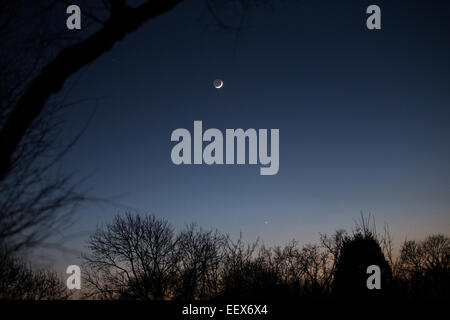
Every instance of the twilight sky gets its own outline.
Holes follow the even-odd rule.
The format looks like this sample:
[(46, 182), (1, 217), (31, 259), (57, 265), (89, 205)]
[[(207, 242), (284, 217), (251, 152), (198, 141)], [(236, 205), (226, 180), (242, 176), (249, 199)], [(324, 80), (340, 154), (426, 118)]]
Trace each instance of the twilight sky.
[[(168, 14), (147, 23), (69, 81), (69, 100), (88, 99), (83, 103), (78, 103), (65, 114), (67, 123), (62, 136), (69, 140), (83, 127), (92, 112), (96, 112), (86, 132), (65, 160), (63, 168), (80, 179), (87, 176), (82, 188), (93, 195), (107, 198), (142, 212), (165, 218), (178, 227), (193, 221), (206, 228), (216, 228), (237, 237), (242, 230), (245, 239), (253, 240), (258, 236), (267, 244), (279, 244), (296, 237), (301, 243), (317, 240), (319, 232), (330, 233), (339, 228), (350, 229), (362, 210), (374, 214), (378, 225), (388, 222), (395, 241), (401, 241), (439, 232), (448, 234), (450, 230), (450, 31), (450, 3), (443, 1), (306, 1), (276, 1), (270, 6), (252, 10), (238, 37), (212, 24), (212, 19), (204, 10), (204, 1), (187, 1)], [(169, 140), (173, 129), (184, 128), (193, 131), (193, 120), (202, 120), (204, 128), (280, 129), (280, 171), (274, 176), (259, 176), (259, 165), (189, 165), (176, 166), (171, 162), (170, 153), (174, 143)], [(63, 234), (93, 231), (97, 224), (110, 222), (116, 213), (123, 213), (124, 209), (114, 205), (84, 204), (76, 212), (74, 225)], [(378, 3), (382, 12), (382, 30), (370, 31), (366, 28), (366, 7)], [(66, 245), (78, 249), (83, 248), (87, 235), (81, 235)], [(212, 81), (217, 78), (225, 80), (222, 90), (213, 89)]]

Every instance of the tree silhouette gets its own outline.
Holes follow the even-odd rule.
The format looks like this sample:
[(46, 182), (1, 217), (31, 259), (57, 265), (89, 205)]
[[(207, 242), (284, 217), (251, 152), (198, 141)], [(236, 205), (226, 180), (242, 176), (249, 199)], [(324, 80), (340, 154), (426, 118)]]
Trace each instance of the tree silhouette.
[(450, 238), (439, 234), (427, 237), (424, 241), (405, 241), (401, 249), (399, 260), (397, 266), (399, 279), (404, 294), (416, 298), (437, 298), (441, 299), (450, 297)]
[[(35, 246), (58, 229), (68, 225), (68, 218), (75, 208), (77, 203), (86, 198), (76, 190), (76, 183), (72, 182), (70, 174), (62, 174), (56, 173), (55, 167), (78, 138), (68, 143), (62, 143), (59, 139), (62, 122), (60, 116), (61, 110), (72, 105), (60, 99), (49, 100), (32, 122), (28, 124), (11, 154), (5, 148), (0, 155), (0, 163), (9, 163), (2, 167), (0, 178), (0, 245), (12, 253), (24, 248)], [(50, 27), (52, 21), (46, 21), (51, 11), (45, 7), (45, 3), (32, 3), (21, 0), (17, 1), (0, 0), (0, 123), (1, 141), (8, 144), (13, 142), (17, 123), (14, 114), (19, 118), (23, 115), (18, 108), (19, 102), (26, 93), (31, 83), (38, 75), (51, 56), (50, 52), (54, 51), (67, 40), (67, 36)], [(29, 14), (32, 9), (36, 10), (35, 14)], [(29, 109), (34, 106), (30, 100)]]
[(181, 231), (178, 240), (178, 252), (180, 259), (177, 277), (177, 283), (174, 289), (174, 298), (186, 300), (199, 299), (210, 299), (218, 294), (220, 285), (220, 273), (224, 255), (223, 249), (226, 244), (226, 237), (216, 231), (205, 231), (201, 229), (197, 229), (195, 225), (191, 223), (185, 230)]
[(13, 156), (33, 122), (39, 117), (51, 95), (58, 93), (68, 78), (112, 48), (114, 44), (121, 40), (128, 34), (135, 31), (148, 20), (163, 14), (172, 9), (183, 0), (170, 0), (146, 1), (138, 7), (128, 6), (125, 0), (108, 0), (110, 15), (99, 30), (89, 37), (61, 50), (57, 56), (45, 65), (39, 73), (28, 85), (8, 115), (0, 131), (0, 148), (2, 152), (0, 159), (0, 179), (4, 178), (11, 168)]
[(87, 271), (85, 280), (91, 287), (95, 288), (95, 294), (103, 298), (112, 298), (154, 300), (170, 298), (170, 290), (176, 278), (177, 264), (181, 258), (177, 245), (180, 239), (175, 236), (173, 229), (165, 220), (159, 220), (151, 216), (143, 217), (129, 213), (123, 217), (117, 216), (112, 223), (103, 228), (98, 228), (89, 241), (89, 247), (91, 254), (85, 256), (85, 266)]
[(278, 285), (278, 274), (267, 264), (265, 259), (261, 256), (256, 255), (257, 242), (246, 245), (242, 240), (242, 236), (235, 242), (230, 240), (227, 244), (222, 279), (222, 290), (218, 299), (243, 299), (251, 297), (257, 299), (273, 297), (277, 293)]
[(44, 270), (34, 270), (20, 259), (11, 255), (3, 250), (0, 251), (0, 300), (52, 300), (56, 299), (61, 300), (67, 299), (70, 295), (64, 283), (59, 279), (58, 275), (52, 272)]

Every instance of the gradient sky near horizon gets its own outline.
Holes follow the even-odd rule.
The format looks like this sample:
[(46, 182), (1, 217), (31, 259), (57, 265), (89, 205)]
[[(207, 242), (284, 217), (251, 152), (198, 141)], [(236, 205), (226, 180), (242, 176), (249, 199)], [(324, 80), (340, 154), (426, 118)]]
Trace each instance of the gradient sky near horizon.
[[(85, 133), (65, 159), (63, 169), (79, 178), (88, 177), (81, 186), (92, 195), (107, 198), (143, 213), (149, 213), (166, 219), (178, 228), (192, 221), (205, 228), (215, 228), (235, 236), (242, 232), (245, 239), (261, 238), (266, 244), (281, 244), (294, 238), (303, 243), (317, 241), (319, 233), (330, 233), (339, 228), (351, 229), (362, 211), (373, 214), (379, 226), (387, 222), (396, 241), (421, 237), (433, 233), (450, 233), (450, 3), (442, 1), (306, 1), (274, 1), (273, 5), (252, 10), (238, 37), (212, 24), (202, 1), (186, 1), (167, 14), (148, 22), (70, 80), (66, 86), (69, 100), (88, 99), (67, 111), (63, 137), (69, 139), (77, 134), (95, 109), (94, 115)], [(276, 176), (259, 176), (259, 165), (176, 166), (171, 162), (170, 153), (175, 143), (170, 141), (171, 132), (179, 127), (193, 131), (193, 120), (203, 120), (203, 128), (280, 128), (280, 170)], [(85, 203), (76, 212), (74, 225), (63, 235), (94, 230), (96, 225), (110, 222), (115, 215), (126, 210), (122, 207), (97, 203)], [(382, 30), (370, 31), (366, 28), (366, 7), (378, 3), (382, 12)], [(88, 235), (81, 235), (66, 245), (79, 249), (83, 247)], [(213, 81), (216, 77), (224, 80), (224, 87), (220, 90), (213, 89)]]

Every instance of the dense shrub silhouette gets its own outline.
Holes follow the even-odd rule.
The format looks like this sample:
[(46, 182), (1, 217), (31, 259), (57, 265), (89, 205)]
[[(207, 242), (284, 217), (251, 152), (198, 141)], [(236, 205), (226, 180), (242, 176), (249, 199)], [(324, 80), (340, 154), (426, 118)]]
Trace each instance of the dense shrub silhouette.
[[(392, 271), (390, 266), (385, 258), (380, 245), (377, 239), (371, 232), (366, 231), (364, 232), (360, 231), (351, 236), (344, 239), (338, 260), (336, 264), (336, 269), (334, 277), (333, 292), (334, 297), (341, 298), (352, 298), (379, 297), (391, 294), (393, 289), (393, 280)], [(380, 268), (381, 274), (381, 290), (369, 290), (365, 282), (370, 275), (366, 273), (367, 267), (371, 265), (376, 265)]]

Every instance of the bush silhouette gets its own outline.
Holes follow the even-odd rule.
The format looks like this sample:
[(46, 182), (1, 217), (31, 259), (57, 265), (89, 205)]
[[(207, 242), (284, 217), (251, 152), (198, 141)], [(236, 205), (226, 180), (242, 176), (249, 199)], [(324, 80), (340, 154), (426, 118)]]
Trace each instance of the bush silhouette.
[[(333, 288), (333, 295), (337, 298), (350, 298), (381, 297), (386, 296), (392, 293), (392, 286), (393, 282), (392, 271), (390, 266), (385, 258), (379, 242), (372, 233), (365, 230), (364, 232), (360, 231), (351, 236), (346, 237), (343, 242), (338, 260), (336, 266)], [(367, 267), (371, 265), (375, 265), (379, 266), (381, 273), (381, 290), (369, 290), (366, 284), (367, 278), (371, 275), (366, 273)]]

